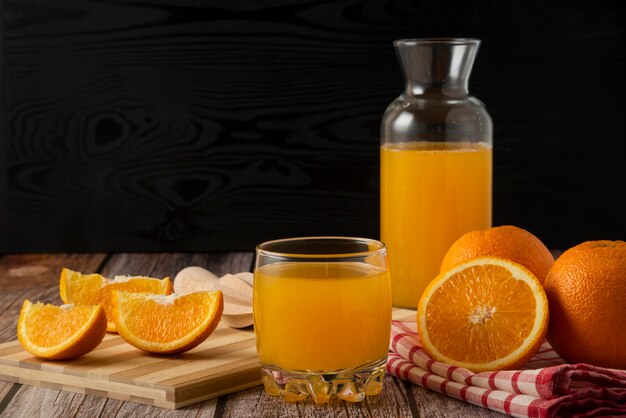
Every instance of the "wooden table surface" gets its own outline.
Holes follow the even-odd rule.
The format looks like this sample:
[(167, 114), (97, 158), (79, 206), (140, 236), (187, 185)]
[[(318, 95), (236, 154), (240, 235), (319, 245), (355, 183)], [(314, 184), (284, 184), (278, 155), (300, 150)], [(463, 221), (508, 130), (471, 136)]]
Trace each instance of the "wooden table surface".
[[(261, 386), (175, 410), (171, 410), (99, 397), (0, 381), (0, 417), (135, 417), (139, 416), (162, 417), (342, 417), (499, 417), (503, 415), (442, 396), (430, 390), (387, 376), (382, 395), (354, 404), (337, 400), (325, 405), (315, 405), (312, 401), (287, 405), (278, 398), (266, 395)], [(25, 254), (0, 256), (0, 343), (16, 339), (16, 322), (24, 299), (59, 304), (58, 280), (61, 269), (66, 267), (83, 272), (98, 272), (106, 276), (118, 274), (147, 275), (154, 277), (173, 276), (184, 267), (194, 265), (203, 266), (219, 275), (250, 270), (253, 262), (253, 252), (233, 252), (229, 253), (161, 253)]]

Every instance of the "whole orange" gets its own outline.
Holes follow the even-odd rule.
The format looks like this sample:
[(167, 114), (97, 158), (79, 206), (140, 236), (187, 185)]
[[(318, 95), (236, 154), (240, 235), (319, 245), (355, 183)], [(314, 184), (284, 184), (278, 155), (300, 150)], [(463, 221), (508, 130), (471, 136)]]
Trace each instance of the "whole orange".
[(559, 355), (569, 363), (578, 363), (582, 362), (605, 367), (626, 369), (626, 241), (588, 241), (569, 249), (558, 258), (548, 275), (544, 286), (549, 303), (550, 319), (547, 335), (548, 340)]
[(469, 232), (460, 237), (448, 250), (442, 262), (440, 272), (444, 272), (456, 265), (479, 257), (490, 256), (508, 259), (524, 266), (534, 274), (542, 284), (548, 272), (554, 263), (554, 258), (547, 248), (535, 235), (524, 229), (515, 226), (507, 225)]

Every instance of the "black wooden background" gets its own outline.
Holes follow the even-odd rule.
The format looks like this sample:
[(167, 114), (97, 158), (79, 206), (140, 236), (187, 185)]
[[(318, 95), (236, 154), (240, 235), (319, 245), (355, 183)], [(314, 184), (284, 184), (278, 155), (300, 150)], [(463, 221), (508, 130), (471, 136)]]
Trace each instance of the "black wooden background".
[(385, 108), (404, 88), (392, 41), (405, 37), (469, 36), (483, 39), (470, 82), (470, 90), (486, 104), (494, 120), (494, 224), (515, 224), (533, 231), (552, 248), (564, 248), (587, 239), (626, 239), (624, 149), (626, 110), (626, 45), (624, 12), (618, 11), (618, 2), (434, 1), (192, 0), (0, 0), (2, 31), (0, 39), (0, 252), (42, 251), (179, 250), (250, 250), (261, 240), (286, 236), (329, 234), (379, 237), (379, 124)]

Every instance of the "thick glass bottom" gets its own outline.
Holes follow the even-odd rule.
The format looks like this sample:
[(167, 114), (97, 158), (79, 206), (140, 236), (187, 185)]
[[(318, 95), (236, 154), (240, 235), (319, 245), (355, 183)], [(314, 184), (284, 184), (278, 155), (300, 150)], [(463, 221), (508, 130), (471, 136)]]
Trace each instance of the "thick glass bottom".
[(263, 383), (267, 394), (274, 396), (280, 396), (285, 402), (295, 402), (304, 400), (310, 396), (316, 404), (327, 403), (333, 396), (351, 402), (359, 402), (365, 399), (365, 396), (380, 394), (382, 390), (387, 359), (386, 358), (352, 369), (336, 371), (319, 372), (305, 371), (290, 371), (271, 366), (261, 366)]

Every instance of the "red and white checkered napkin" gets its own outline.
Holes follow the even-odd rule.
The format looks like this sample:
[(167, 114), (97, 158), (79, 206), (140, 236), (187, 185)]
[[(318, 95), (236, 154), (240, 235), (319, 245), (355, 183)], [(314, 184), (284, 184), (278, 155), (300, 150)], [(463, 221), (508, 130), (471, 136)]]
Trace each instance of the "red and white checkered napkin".
[(600, 416), (626, 416), (626, 372), (602, 368), (584, 364), (565, 364), (546, 341), (537, 354), (524, 366), (524, 370), (474, 373), (466, 369), (435, 361), (423, 351), (414, 322), (393, 321), (387, 369), (388, 374), (404, 379), (454, 398), (515, 417), (543, 417), (566, 416), (587, 417)]

